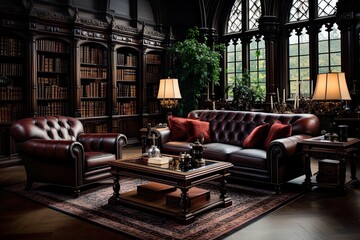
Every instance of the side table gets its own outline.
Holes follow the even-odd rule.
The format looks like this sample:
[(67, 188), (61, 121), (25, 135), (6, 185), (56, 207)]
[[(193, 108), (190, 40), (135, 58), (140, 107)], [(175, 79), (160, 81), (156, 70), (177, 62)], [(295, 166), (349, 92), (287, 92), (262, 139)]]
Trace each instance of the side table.
[[(347, 191), (346, 190), (345, 182), (346, 172), (346, 159), (349, 158), (351, 162), (350, 166), (351, 170), (351, 176), (352, 184), (359, 183), (356, 176), (356, 159), (358, 156), (360, 139), (356, 138), (348, 138), (348, 141), (344, 142), (324, 140), (324, 136), (320, 136), (313, 138), (305, 139), (299, 143), (304, 157), (305, 163), (305, 180), (303, 184), (307, 190), (310, 190), (312, 186), (317, 185), (324, 187), (334, 187), (343, 192)], [(312, 174), (311, 167), (311, 157), (317, 159), (321, 159), (328, 158), (335, 159), (339, 161), (339, 182), (336, 186), (332, 185), (320, 184), (311, 181)]]

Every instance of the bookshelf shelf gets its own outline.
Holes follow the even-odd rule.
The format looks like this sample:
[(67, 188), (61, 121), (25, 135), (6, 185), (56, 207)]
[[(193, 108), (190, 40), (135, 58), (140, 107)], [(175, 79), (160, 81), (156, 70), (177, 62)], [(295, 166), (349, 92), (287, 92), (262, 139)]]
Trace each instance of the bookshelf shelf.
[(66, 42), (59, 39), (43, 38), (37, 40), (36, 45), (37, 62), (36, 63), (37, 75), (36, 79), (37, 99), (37, 116), (54, 115), (70, 115), (70, 97), (69, 66), (70, 55), (69, 48), (69, 43)]

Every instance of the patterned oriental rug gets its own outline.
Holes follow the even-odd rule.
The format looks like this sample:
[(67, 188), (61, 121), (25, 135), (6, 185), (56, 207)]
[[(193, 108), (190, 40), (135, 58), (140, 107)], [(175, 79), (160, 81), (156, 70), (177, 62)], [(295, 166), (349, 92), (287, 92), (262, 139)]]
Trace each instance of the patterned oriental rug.
[[(77, 198), (72, 198), (71, 193), (68, 189), (60, 188), (52, 186), (34, 183), (32, 191), (24, 191), (24, 184), (21, 184), (5, 187), (5, 189), (42, 204), (50, 208), (58, 211), (119, 232), (135, 239), (220, 239), (242, 228), (295, 199), (302, 195), (297, 192), (287, 192), (280, 195), (265, 191), (242, 187), (238, 185), (232, 184), (227, 185), (228, 191), (227, 195), (232, 198), (232, 205), (226, 208), (216, 208), (197, 216), (195, 222), (188, 225), (181, 225), (174, 220), (164, 216), (157, 215), (151, 212), (146, 212), (127, 206), (113, 206), (108, 204), (108, 199), (113, 193), (111, 180), (108, 180), (82, 190), (81, 195)], [(121, 192), (124, 192), (135, 189), (137, 185), (145, 184), (147, 181), (138, 179), (122, 178), (120, 182), (121, 186)], [(219, 194), (218, 190), (217, 182), (211, 182), (199, 187), (211, 190), (216, 194)]]

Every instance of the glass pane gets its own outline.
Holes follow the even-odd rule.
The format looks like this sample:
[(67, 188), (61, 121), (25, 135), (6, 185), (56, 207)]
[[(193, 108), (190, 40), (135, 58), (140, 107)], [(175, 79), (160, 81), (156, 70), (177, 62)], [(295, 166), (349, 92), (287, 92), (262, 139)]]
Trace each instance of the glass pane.
[(298, 69), (290, 69), (289, 73), (290, 71), (290, 75), (289, 78), (291, 82), (291, 80), (295, 80), (299, 79), (298, 74)]
[(298, 68), (298, 57), (296, 56), (294, 57), (290, 57), (289, 60), (289, 67), (292, 68)]
[(298, 35), (297, 37), (296, 32), (297, 31), (293, 30), (292, 31), (289, 38), (289, 44), (293, 44), (298, 43)]
[(309, 43), (301, 43), (300, 46), (300, 55), (308, 55), (309, 53)]
[(305, 69), (301, 69), (300, 72), (300, 79), (303, 80), (308, 80), (310, 77), (310, 69), (308, 68), (303, 68)]
[(324, 53), (328, 52), (328, 46), (329, 42), (327, 41), (320, 41), (318, 45), (318, 49), (319, 53)]
[(250, 71), (256, 71), (257, 69), (257, 62), (255, 61), (250, 61)]
[(309, 56), (300, 56), (300, 67), (309, 67)]
[(298, 45), (290, 45), (289, 48), (289, 56), (297, 56), (298, 54)]
[(318, 72), (321, 73), (328, 73), (330, 71), (329, 67), (325, 66), (327, 67), (319, 67), (319, 68)]
[(337, 53), (332, 53), (330, 56), (330, 62), (331, 66), (338, 65), (340, 66), (341, 64), (341, 53), (339, 52)]
[(257, 58), (257, 54), (256, 56), (257, 51), (255, 50), (250, 50), (249, 56), (250, 60), (256, 60)]
[(228, 63), (227, 65), (227, 69), (228, 73), (236, 71), (235, 70), (235, 63), (231, 62), (233, 63)]
[(234, 55), (235, 57), (235, 53), (233, 52), (231, 52), (227, 54), (227, 58), (228, 62), (231, 62), (235, 60)]
[(264, 60), (259, 60), (258, 63), (259, 69), (257, 70), (261, 71), (265, 71), (266, 67), (266, 61)]
[(319, 60), (319, 67), (326, 66), (330, 65), (329, 64), (329, 55), (327, 54), (319, 54), (318, 58)]
[(341, 66), (334, 66), (330, 68), (332, 69), (331, 70), (334, 72), (341, 72)]
[(341, 41), (339, 40), (330, 40), (330, 48), (331, 52), (341, 51)]
[(258, 20), (261, 15), (261, 5), (260, 0), (250, 0), (249, 3), (249, 20), (248, 18), (249, 25), (249, 29), (254, 29), (258, 28)]
[(329, 38), (328, 35), (328, 31), (326, 31), (326, 27), (327, 26), (323, 25), (322, 26), (319, 33), (318, 32), (318, 37), (319, 41), (323, 40), (327, 40)]
[(236, 61), (236, 71), (237, 73), (241, 73), (242, 71), (242, 62), (238, 61), (237, 63)]

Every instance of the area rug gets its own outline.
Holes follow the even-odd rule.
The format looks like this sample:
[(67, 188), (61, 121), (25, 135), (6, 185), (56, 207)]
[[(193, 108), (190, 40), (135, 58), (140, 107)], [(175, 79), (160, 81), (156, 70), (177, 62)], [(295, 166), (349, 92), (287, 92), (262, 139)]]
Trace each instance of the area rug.
[[(78, 198), (72, 198), (71, 192), (53, 186), (38, 184), (34, 184), (32, 191), (24, 191), (24, 184), (19, 184), (11, 186), (5, 187), (6, 190), (43, 204), (48, 207), (64, 213), (119, 232), (135, 239), (220, 239), (249, 224), (302, 195), (297, 192), (288, 192), (278, 195), (271, 192), (247, 188), (234, 184), (227, 184), (228, 191), (227, 195), (232, 199), (232, 205), (228, 207), (224, 208), (219, 207), (197, 216), (195, 222), (187, 225), (182, 225), (172, 219), (149, 212), (145, 212), (128, 206), (113, 206), (108, 204), (108, 199), (113, 193), (111, 181), (105, 181), (83, 190)], [(136, 188), (137, 185), (147, 183), (143, 180), (126, 178), (120, 180), (121, 192), (125, 192)], [(216, 194), (220, 194), (217, 190), (219, 187), (217, 182), (212, 182), (201, 186), (210, 190)]]

